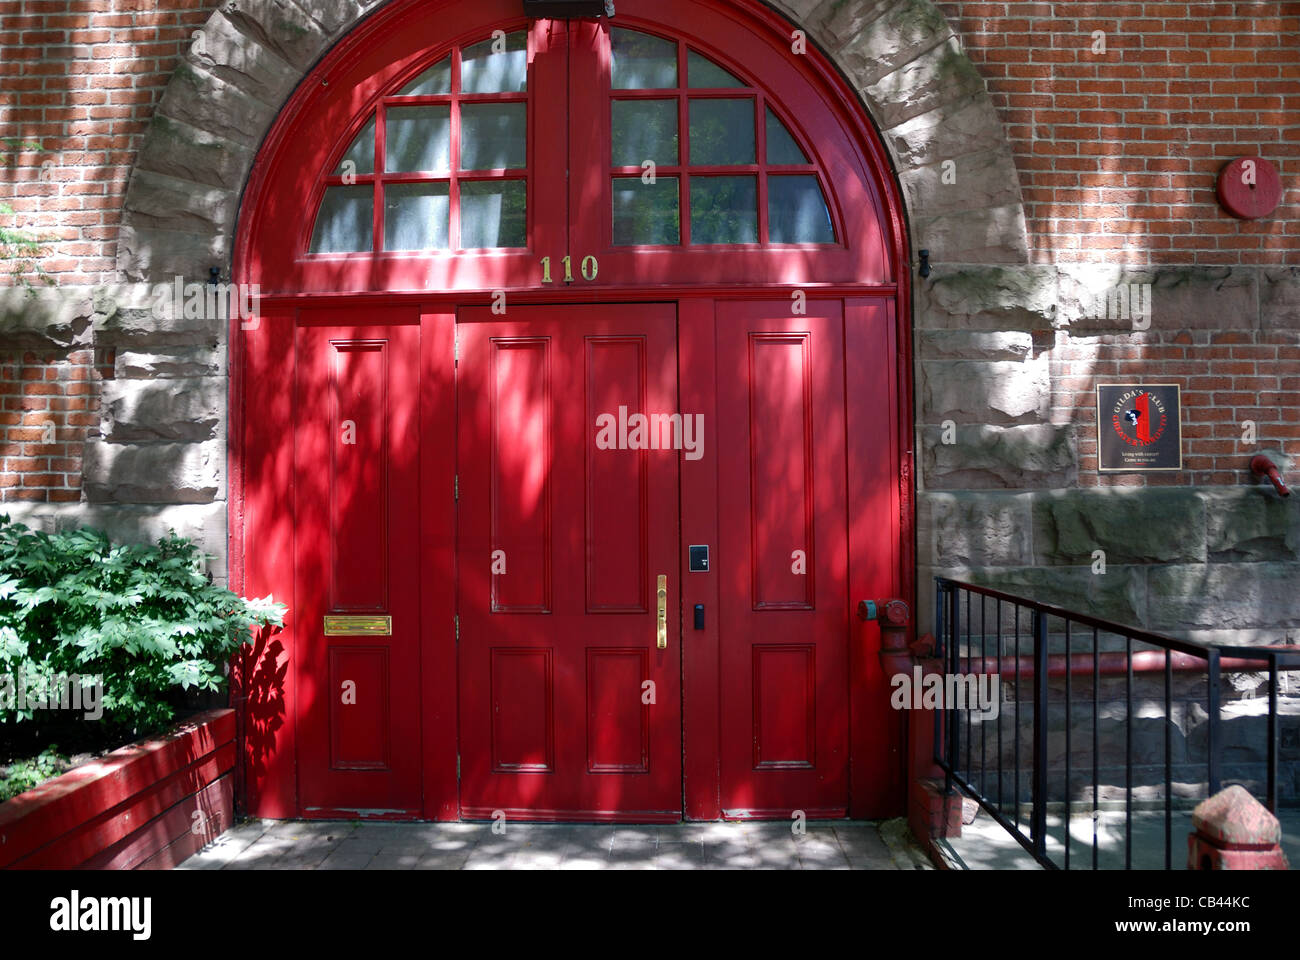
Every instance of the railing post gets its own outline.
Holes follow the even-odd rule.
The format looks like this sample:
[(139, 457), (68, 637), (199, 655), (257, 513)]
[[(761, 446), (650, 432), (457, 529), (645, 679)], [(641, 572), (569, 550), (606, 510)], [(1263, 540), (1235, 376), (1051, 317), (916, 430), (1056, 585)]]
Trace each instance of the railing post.
[(1034, 609), (1032, 623), (1034, 638), (1034, 689), (1033, 746), (1034, 766), (1032, 776), (1031, 838), (1036, 856), (1042, 860), (1046, 855), (1047, 752), (1047, 738), (1046, 707), (1048, 695), (1047, 618), (1041, 611)]
[(1217, 752), (1220, 728), (1220, 654), (1218, 649), (1211, 649), (1208, 654), (1208, 679), (1207, 702), (1208, 721), (1207, 740), (1208, 775), (1208, 796), (1212, 797), (1220, 791), (1220, 767)]

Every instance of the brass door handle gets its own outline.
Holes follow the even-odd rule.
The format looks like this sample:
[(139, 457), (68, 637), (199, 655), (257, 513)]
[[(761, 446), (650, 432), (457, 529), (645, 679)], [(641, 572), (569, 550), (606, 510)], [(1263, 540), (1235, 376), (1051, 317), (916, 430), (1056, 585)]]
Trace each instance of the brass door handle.
[(657, 649), (665, 649), (667, 645), (667, 575), (658, 575), (657, 580)]

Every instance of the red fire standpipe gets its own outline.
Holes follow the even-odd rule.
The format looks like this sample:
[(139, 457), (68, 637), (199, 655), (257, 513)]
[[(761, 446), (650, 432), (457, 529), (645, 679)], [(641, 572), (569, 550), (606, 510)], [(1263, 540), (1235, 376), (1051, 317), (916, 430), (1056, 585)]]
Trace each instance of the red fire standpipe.
[(875, 620), (879, 623), (881, 634), (880, 660), (887, 676), (897, 673), (910, 673), (912, 652), (908, 647), (907, 635), (910, 624), (910, 609), (906, 603), (898, 598), (872, 601), (864, 600), (858, 604), (858, 616), (863, 621)]
[(1260, 478), (1267, 477), (1281, 496), (1287, 497), (1291, 494), (1282, 479), (1278, 468), (1268, 457), (1258, 453), (1250, 460), (1250, 469), (1255, 476)]

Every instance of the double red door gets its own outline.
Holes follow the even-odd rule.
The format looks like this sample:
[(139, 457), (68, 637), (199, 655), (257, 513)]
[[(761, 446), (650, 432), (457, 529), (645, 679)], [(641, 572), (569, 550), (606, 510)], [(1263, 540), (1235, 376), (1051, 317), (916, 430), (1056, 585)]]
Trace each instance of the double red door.
[[(297, 328), (297, 538), (299, 778), (301, 812), (359, 811), (410, 817), (431, 806), (421, 787), (422, 740), (454, 739), (459, 756), (458, 810), (465, 818), (675, 820), (683, 815), (683, 722), (705, 732), (685, 741), (716, 744), (711, 786), (690, 786), (725, 816), (844, 816), (850, 805), (851, 684), (862, 681), (862, 660), (850, 647), (850, 536), (849, 415), (855, 397), (888, 400), (888, 376), (867, 385), (846, 380), (844, 307), (830, 300), (796, 317), (781, 303), (717, 303), (708, 326), (680, 330), (677, 304), (511, 306), (506, 317), (476, 306), (458, 312), (454, 411), (433, 411), (454, 429), (454, 445), (427, 451), (430, 377), (421, 371), (421, 323), (369, 314), (365, 325), (326, 316)], [(420, 516), (441, 493), (421, 479), (433, 458), (456, 458), (455, 536), (422, 543)], [(455, 662), (456, 709), (427, 724), (429, 671)], [(420, 608), (433, 571), (455, 569), (455, 610)], [(326, 617), (353, 627), (351, 634), (327, 633)], [(709, 547), (703, 570), (690, 561), (692, 547)], [(367, 617), (389, 629), (367, 634)]]

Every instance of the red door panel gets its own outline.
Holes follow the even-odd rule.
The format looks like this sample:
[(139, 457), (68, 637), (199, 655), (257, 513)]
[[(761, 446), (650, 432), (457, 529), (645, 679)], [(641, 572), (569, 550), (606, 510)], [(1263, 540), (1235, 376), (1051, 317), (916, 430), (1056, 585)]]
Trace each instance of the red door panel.
[[(458, 586), (462, 816), (485, 819), (501, 809), (511, 818), (677, 820), (681, 811), (679, 594), (677, 450), (637, 448), (630, 430), (622, 450), (601, 440), (602, 417), (626, 424), (633, 415), (676, 412), (675, 313), (671, 306), (648, 305), (512, 307), (509, 321), (494, 317), (486, 307), (461, 311), (458, 383)], [(666, 647), (658, 648), (656, 585), (666, 575), (669, 610)]]
[(790, 302), (718, 304), (717, 339), (719, 506), (719, 549), (713, 572), (719, 577), (720, 606), (722, 810), (725, 816), (790, 818), (798, 809), (810, 817), (845, 816), (848, 804), (848, 623), (843, 320), (840, 302), (808, 302), (808, 316), (790, 316)]
[[(418, 467), (419, 327), (415, 325), (332, 325), (344, 315), (338, 310), (296, 330), (297, 363), (295, 453), (297, 535), (295, 542), (300, 804), (305, 817), (365, 812), (369, 816), (415, 816), (420, 812), (419, 635)], [(345, 619), (332, 625), (333, 636), (326, 633), (326, 617)]]

